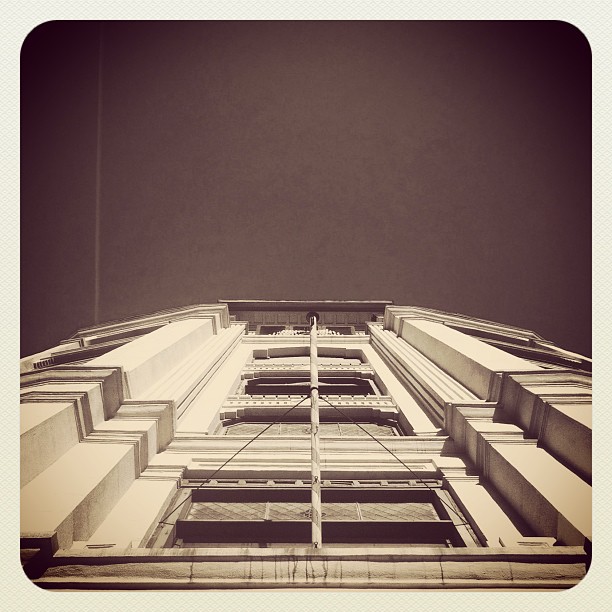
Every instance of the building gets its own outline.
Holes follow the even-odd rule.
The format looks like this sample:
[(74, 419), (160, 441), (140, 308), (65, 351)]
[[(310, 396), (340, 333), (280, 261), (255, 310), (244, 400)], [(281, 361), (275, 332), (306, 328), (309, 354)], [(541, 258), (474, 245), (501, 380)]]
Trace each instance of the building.
[[(25, 573), (39, 586), (50, 589), (153, 588), (285, 588), (308, 587), (451, 589), (565, 589), (577, 584), (588, 569), (591, 551), (591, 380), (589, 359), (561, 349), (528, 330), (422, 308), (397, 306), (390, 302), (310, 302), (221, 300), (218, 304), (193, 306), (82, 329), (58, 346), (21, 361), (21, 548)], [(310, 533), (311, 513), (310, 385), (308, 312), (317, 312), (322, 514), (322, 546), (313, 549)]]

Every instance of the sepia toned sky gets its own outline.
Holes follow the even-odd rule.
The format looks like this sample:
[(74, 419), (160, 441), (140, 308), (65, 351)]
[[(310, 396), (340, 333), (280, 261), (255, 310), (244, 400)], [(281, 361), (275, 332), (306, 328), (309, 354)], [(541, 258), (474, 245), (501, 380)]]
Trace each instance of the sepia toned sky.
[[(97, 275), (99, 321), (142, 314), (163, 308), (228, 299), (393, 299), (396, 304), (424, 306), (526, 327), (570, 350), (591, 355), (591, 57), (587, 40), (573, 26), (560, 22), (318, 22), (53, 22), (37, 27), (22, 48), (21, 97), (21, 354), (26, 355), (59, 343), (78, 328), (94, 323)], [(99, 267), (95, 259), (96, 201), (99, 206)]]

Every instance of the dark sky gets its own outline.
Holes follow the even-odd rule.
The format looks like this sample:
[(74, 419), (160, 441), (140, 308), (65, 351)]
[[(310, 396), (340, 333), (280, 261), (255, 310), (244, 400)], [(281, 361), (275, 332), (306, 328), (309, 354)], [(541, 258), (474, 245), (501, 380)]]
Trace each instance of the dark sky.
[[(562, 22), (107, 22), (102, 26), (99, 317), (101, 321), (221, 298), (268, 299), (392, 299), (397, 304), (426, 306), (526, 327), (568, 349), (591, 355), (591, 60), (588, 42), (576, 28)], [(23, 356), (53, 345), (94, 320), (98, 80), (100, 25), (94, 22), (52, 22), (36, 28), (25, 41), (22, 52), (21, 352)]]

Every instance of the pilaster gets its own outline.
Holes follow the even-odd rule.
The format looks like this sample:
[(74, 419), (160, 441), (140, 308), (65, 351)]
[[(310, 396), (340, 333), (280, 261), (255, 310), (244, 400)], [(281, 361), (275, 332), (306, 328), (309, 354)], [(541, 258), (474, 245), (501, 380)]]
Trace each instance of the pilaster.
[(136, 477), (137, 465), (139, 459), (136, 445), (129, 443), (78, 443), (21, 489), (21, 537), (44, 533), (57, 533), (59, 548), (69, 548), (74, 540), (88, 539)]
[(20, 428), (21, 486), (24, 486), (48, 467), (72, 447), (79, 442), (79, 430), (77, 421), (75, 417), (75, 402), (41, 402), (22, 403), (20, 407)]
[(527, 437), (537, 440), (538, 446), (545, 449), (588, 482), (591, 482), (592, 464), (592, 392), (590, 375), (570, 370), (551, 370), (519, 372), (500, 375), (498, 396), (504, 419), (516, 423), (524, 430)]
[(81, 542), (75, 542), (75, 548), (97, 549), (111, 549), (118, 550), (143, 547), (165, 513), (181, 484), (182, 468), (171, 471), (147, 469), (140, 476), (129, 488), (116, 504), (102, 523), (87, 541)]
[(521, 429), (512, 423), (494, 422), (493, 417), (495, 409), (491, 406), (461, 406), (449, 404), (447, 408), (446, 428), (459, 448), (465, 452), (485, 482), (490, 482), (512, 508), (530, 527), (538, 535), (555, 538), (567, 545), (583, 545), (586, 539), (591, 538), (591, 488), (578, 476), (557, 461), (543, 449), (537, 447), (536, 441), (525, 438)]
[(120, 367), (123, 375), (125, 393), (127, 399), (146, 398), (146, 393), (166, 376), (169, 368), (175, 368), (177, 364), (182, 362), (215, 335), (212, 321), (208, 319), (188, 319), (175, 321), (92, 360), (88, 365)]
[(440, 430), (404, 386), (396, 378), (388, 365), (372, 346), (368, 346), (363, 349), (365, 357), (371, 365), (375, 373), (375, 381), (380, 389), (391, 397), (397, 406), (400, 416), (399, 421), (406, 429), (411, 430), (418, 436), (427, 436), (436, 435)]
[(180, 417), (177, 427), (177, 431), (211, 432), (216, 426), (218, 413), (224, 400), (238, 386), (241, 371), (253, 349), (243, 346), (244, 328), (241, 324), (228, 329), (224, 344), (217, 346), (215, 351), (200, 360), (201, 367), (205, 369), (205, 375), (198, 386), (198, 392), (193, 394), (188, 404), (179, 411)]
[(458, 382), (430, 359), (404, 340), (396, 336), (393, 332), (381, 329), (378, 325), (370, 324), (369, 327), (372, 346), (388, 366), (392, 372), (417, 402), (430, 421), (441, 425), (444, 417), (444, 405), (451, 401), (473, 401), (478, 397), (465, 386)]
[(523, 371), (529, 369), (535, 370), (542, 369), (533, 364), (440, 323), (431, 321), (400, 317), (398, 336), (436, 364), (480, 399), (490, 399), (490, 390), (492, 386), (492, 378), (498, 372)]
[(444, 487), (448, 489), (455, 501), (471, 524), (483, 546), (494, 547), (504, 546), (503, 542), (518, 542), (524, 537), (517, 527), (509, 518), (507, 514), (507, 508), (502, 508), (493, 498), (489, 489), (486, 484), (481, 483), (480, 477), (476, 475), (468, 475), (464, 468), (452, 469), (442, 468), (443, 480)]
[(116, 413), (123, 398), (120, 370), (111, 368), (61, 367), (53, 370), (22, 375), (20, 415), (21, 433), (20, 437), (21, 455), (21, 485), (25, 485), (41, 473), (55, 461), (94, 431), (96, 427)]

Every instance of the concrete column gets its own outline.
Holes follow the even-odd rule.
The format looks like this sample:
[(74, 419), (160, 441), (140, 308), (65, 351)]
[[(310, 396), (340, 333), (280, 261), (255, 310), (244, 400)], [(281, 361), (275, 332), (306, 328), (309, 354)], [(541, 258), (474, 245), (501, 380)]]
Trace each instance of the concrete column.
[(65, 452), (80, 441), (75, 414), (75, 405), (71, 402), (34, 402), (20, 404), (20, 424), (21, 486), (24, 486), (53, 463)]
[(528, 437), (538, 440), (538, 445), (544, 448), (590, 483), (592, 467), (592, 392), (590, 375), (570, 370), (555, 369), (524, 373), (504, 374), (500, 381), (499, 402), (503, 408), (504, 418), (518, 424), (525, 432)]
[(480, 538), (490, 547), (499, 547), (501, 542), (514, 542), (523, 538), (521, 533), (508, 517), (504, 511), (495, 501), (486, 486), (480, 483), (479, 476), (468, 476), (464, 473), (458, 474), (448, 470), (442, 470), (444, 477), (444, 481), (452, 495)]
[(168, 370), (184, 360), (214, 335), (213, 323), (211, 319), (195, 318), (175, 321), (90, 361), (87, 365), (121, 367), (123, 373), (126, 399), (132, 399), (141, 397), (167, 375)]
[[(179, 420), (177, 427), (178, 432), (212, 433), (218, 423), (218, 414), (226, 397), (234, 391), (235, 387), (239, 384), (241, 372), (252, 352), (252, 346), (237, 344), (192, 402)], [(240, 335), (242, 332), (239, 328), (236, 333)], [(211, 359), (215, 358), (214, 354)]]
[(495, 385), (494, 378), (497, 372), (504, 372), (534, 370), (543, 370), (538, 366), (437, 322), (399, 317), (400, 321), (398, 334), (401, 338), (435, 363), (446, 372), (475, 394), (478, 398), (488, 400)]
[(154, 471), (146, 471), (133, 483), (101, 524), (87, 541), (76, 543), (76, 547), (93, 548), (113, 548), (120, 549), (144, 547), (148, 538), (155, 528), (177, 491), (180, 477), (167, 475)]
[(461, 406), (448, 405), (446, 422), (448, 430), (458, 448), (462, 449), (476, 466), (482, 478), (491, 483), (513, 509), (537, 535), (557, 538), (562, 544), (583, 546), (585, 538), (591, 538), (591, 487), (583, 480), (549, 454), (546, 450), (537, 447), (535, 440), (525, 439), (522, 430), (512, 423), (494, 422), (493, 417), (495, 410), (494, 404)]
[(429, 358), (402, 339), (397, 337), (393, 331), (383, 330), (377, 325), (369, 325), (372, 346), (388, 366), (392, 373), (427, 412), (428, 418), (434, 422), (442, 423), (444, 416), (444, 405), (449, 402), (455, 401), (473, 401), (478, 397), (462, 384), (457, 381)]
[(532, 527), (538, 535), (554, 537), (564, 544), (581, 546), (592, 537), (592, 488), (575, 474), (557, 461), (544, 450), (534, 445), (522, 445), (503, 443), (490, 444), (487, 460), (491, 480), (520, 514)]
[(75, 413), (75, 417), (80, 438), (84, 437), (93, 430), (95, 426), (105, 420), (104, 391), (103, 385), (98, 382), (88, 382), (67, 379), (67, 380), (56, 380), (44, 381), (38, 384), (25, 387), (21, 389), (21, 404), (32, 404), (41, 402), (49, 404), (53, 403), (64, 404), (68, 401), (72, 403)]
[(136, 475), (136, 461), (135, 444), (78, 443), (21, 489), (21, 536), (25, 537), (35, 534), (56, 532), (60, 548), (69, 548), (74, 540), (86, 540), (91, 536), (110, 510), (134, 480)]
[(141, 398), (149, 401), (170, 399), (175, 403), (177, 410), (177, 418), (181, 418), (183, 414), (197, 398), (202, 391), (221, 368), (225, 360), (229, 358), (244, 332), (244, 326), (237, 325), (223, 330), (191, 354), (188, 358), (169, 367), (166, 375), (158, 383), (141, 395)]
[(406, 389), (397, 379), (383, 360), (370, 345), (363, 348), (364, 354), (374, 370), (377, 378), (382, 385), (384, 393), (391, 396), (401, 414), (415, 434), (424, 436), (433, 435), (440, 431), (412, 396)]
[(136, 475), (145, 469), (149, 462), (158, 453), (157, 426), (158, 422), (154, 419), (140, 419), (116, 417), (101, 424), (87, 437), (86, 442), (99, 442), (115, 444), (129, 443), (135, 445), (138, 452), (136, 466)]

